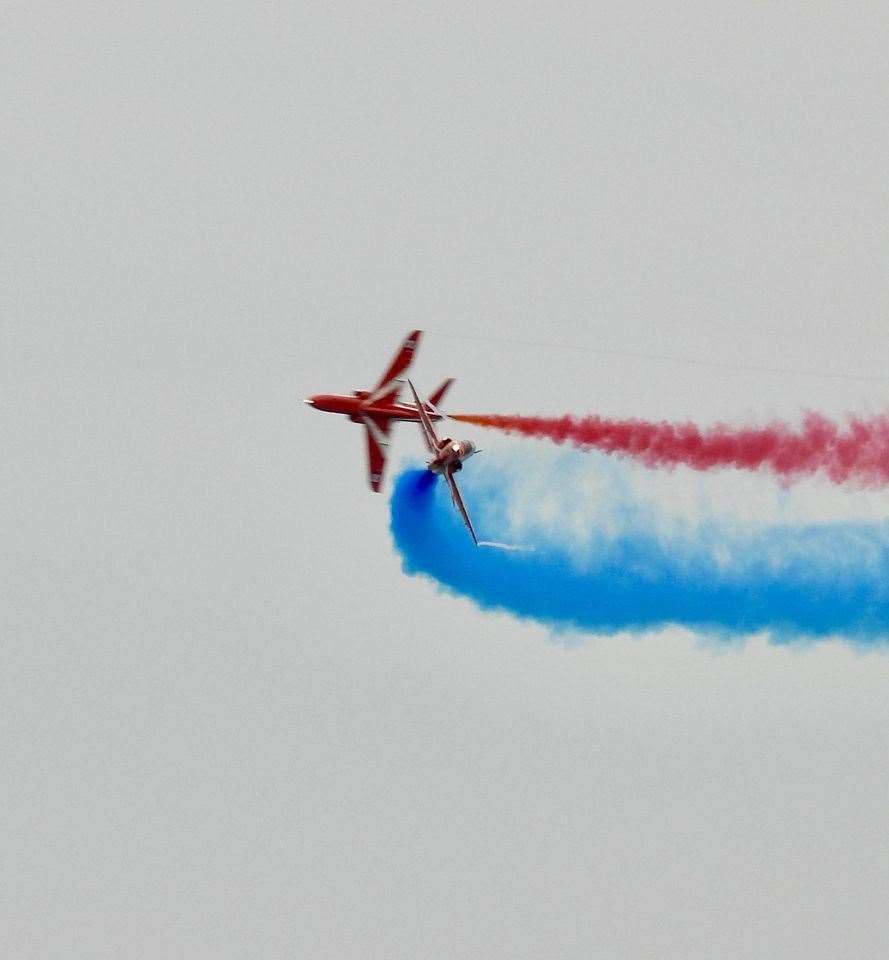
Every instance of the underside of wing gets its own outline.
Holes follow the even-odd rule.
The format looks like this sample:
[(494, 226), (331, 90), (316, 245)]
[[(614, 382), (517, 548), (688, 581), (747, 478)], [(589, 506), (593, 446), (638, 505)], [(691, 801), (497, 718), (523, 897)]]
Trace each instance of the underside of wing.
[(462, 499), (454, 477), (452, 471), (448, 471), (445, 475), (451, 494), (452, 500), (455, 506), (460, 513), (469, 532), (475, 544), (478, 545), (478, 540), (471, 521)]
[(369, 483), (374, 492), (380, 492), (386, 462), (390, 422), (378, 422), (364, 417), (368, 458)]

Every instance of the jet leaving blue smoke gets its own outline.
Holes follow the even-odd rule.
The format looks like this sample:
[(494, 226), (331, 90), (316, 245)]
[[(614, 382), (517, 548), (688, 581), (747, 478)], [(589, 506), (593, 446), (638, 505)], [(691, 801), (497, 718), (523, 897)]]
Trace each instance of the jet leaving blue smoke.
[[(615, 534), (589, 533), (592, 550), (585, 559), (552, 541), (527, 543), (528, 552), (475, 548), (450, 503), (446, 489), (425, 471), (409, 470), (398, 476), (391, 502), (391, 530), (406, 573), (431, 577), (447, 590), (471, 598), (481, 609), (505, 611), (561, 629), (578, 629), (603, 633), (677, 625), (729, 637), (767, 630), (777, 643), (836, 635), (855, 643), (871, 644), (889, 641), (889, 523), (837, 522), (740, 530), (731, 524), (702, 526), (665, 539), (631, 522)], [(494, 535), (501, 531), (508, 489), (460, 480), (480, 536)]]

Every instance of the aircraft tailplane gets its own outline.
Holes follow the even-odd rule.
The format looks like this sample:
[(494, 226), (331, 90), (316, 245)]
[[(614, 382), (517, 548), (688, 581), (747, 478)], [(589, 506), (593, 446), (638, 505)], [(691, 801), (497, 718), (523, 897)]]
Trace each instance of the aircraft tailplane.
[(445, 395), (454, 382), (454, 378), (447, 378), (428, 398), (428, 402), (436, 409), (443, 399)]

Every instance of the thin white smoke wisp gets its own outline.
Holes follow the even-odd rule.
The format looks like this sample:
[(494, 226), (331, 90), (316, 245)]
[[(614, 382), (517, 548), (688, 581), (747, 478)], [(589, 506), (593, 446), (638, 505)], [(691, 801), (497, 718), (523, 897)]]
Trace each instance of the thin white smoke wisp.
[(501, 550), (513, 552), (522, 552), (531, 553), (535, 551), (534, 547), (517, 544), (511, 544), (494, 541), (482, 540), (476, 544), (480, 547), (488, 547)]
[(816, 369), (807, 369), (761, 364), (748, 364), (708, 359), (602, 347), (594, 347), (582, 344), (479, 335), (457, 334), (436, 329), (435, 336), (458, 341), (509, 344), (516, 346), (562, 350), (601, 356), (620, 357), (706, 368), (763, 373), (781, 376), (794, 376), (828, 380), (880, 383), (889, 382), (889, 376), (876, 374), (857, 374)]

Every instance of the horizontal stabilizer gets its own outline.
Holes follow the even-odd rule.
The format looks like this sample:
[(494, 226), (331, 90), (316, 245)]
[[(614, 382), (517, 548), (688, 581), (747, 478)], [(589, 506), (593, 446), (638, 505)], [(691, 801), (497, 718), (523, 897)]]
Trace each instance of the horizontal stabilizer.
[(445, 395), (454, 382), (454, 378), (448, 378), (431, 394), (429, 396), (428, 401), (434, 409), (441, 403)]

